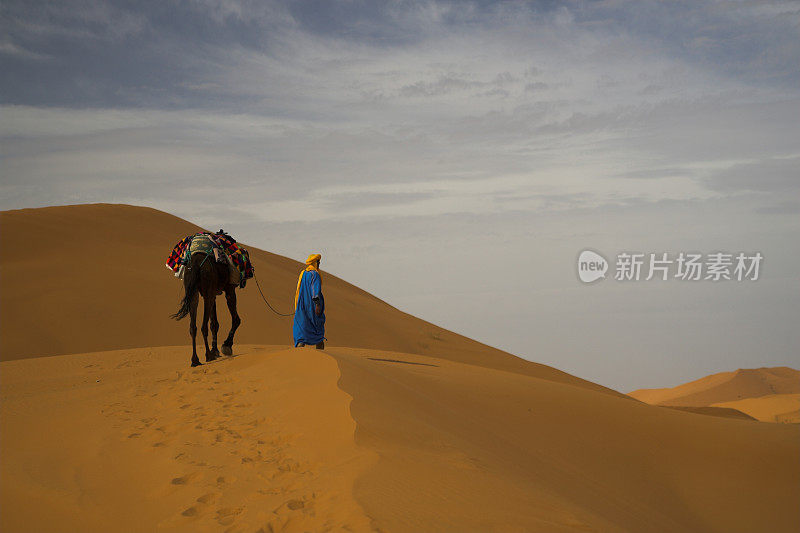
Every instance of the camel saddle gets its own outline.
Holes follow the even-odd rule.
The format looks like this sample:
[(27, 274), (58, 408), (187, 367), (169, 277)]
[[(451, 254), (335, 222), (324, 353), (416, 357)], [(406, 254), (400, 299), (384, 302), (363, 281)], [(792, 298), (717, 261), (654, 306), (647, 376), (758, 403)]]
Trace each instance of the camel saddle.
[(215, 243), (210, 235), (197, 235), (192, 238), (188, 251), (189, 257), (196, 253), (203, 253), (214, 257), (215, 262), (225, 263), (228, 265), (229, 273), (229, 283), (239, 285), (241, 281), (241, 272), (234, 264), (229, 254), (219, 247)]

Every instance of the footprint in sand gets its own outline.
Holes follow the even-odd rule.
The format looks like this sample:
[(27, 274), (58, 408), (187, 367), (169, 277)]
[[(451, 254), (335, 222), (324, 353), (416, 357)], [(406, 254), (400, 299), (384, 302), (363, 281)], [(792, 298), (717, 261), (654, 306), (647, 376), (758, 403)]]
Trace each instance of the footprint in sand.
[(207, 493), (197, 498), (197, 502), (202, 504), (206, 504), (207, 505), (213, 503), (216, 499), (218, 495), (217, 493)]
[(207, 493), (197, 498), (195, 504), (184, 510), (181, 514), (187, 517), (193, 517), (198, 516), (202, 513), (217, 499), (218, 495), (217, 493)]
[(299, 525), (296, 513), (300, 512), (306, 514), (310, 512), (313, 502), (308, 500), (292, 499), (283, 503), (272, 512), (275, 516), (267, 525), (265, 531), (282, 531), (292, 529)]
[(216, 513), (216, 519), (219, 524), (223, 526), (228, 526), (232, 525), (235, 521), (237, 516), (243, 511), (243, 508), (219, 508)]
[(171, 480), (171, 484), (180, 486), (183, 485), (188, 485), (196, 480), (202, 476), (201, 472), (191, 472), (191, 473), (178, 477), (176, 477)]
[(199, 514), (199, 510), (197, 506), (193, 506), (184, 510), (181, 514), (184, 516), (189, 517), (193, 517), (198, 515)]
[(297, 510), (302, 509), (305, 507), (305, 503), (301, 500), (288, 500), (290, 501), (286, 502), (286, 506), (291, 510)]
[(295, 473), (300, 472), (301, 468), (299, 462), (288, 460), (284, 460), (278, 467), (278, 471), (285, 473)]

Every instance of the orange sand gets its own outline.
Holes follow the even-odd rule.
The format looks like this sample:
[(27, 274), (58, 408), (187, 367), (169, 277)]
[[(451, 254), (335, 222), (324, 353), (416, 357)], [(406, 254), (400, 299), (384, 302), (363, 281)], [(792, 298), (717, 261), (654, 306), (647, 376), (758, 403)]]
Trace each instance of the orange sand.
[(354, 348), (304, 349), (246, 345), (238, 347), (239, 355), (190, 370), (186, 365), (186, 347), (148, 348), (0, 362), (2, 397), (0, 447), (1, 504), (0, 527), (3, 531), (300, 531), (634, 531), (795, 532), (799, 521), (795, 505), (800, 494), (800, 427), (712, 417), (659, 408), (547, 378), (547, 372), (527, 374), (499, 370), (433, 357)]
[(727, 418), (732, 418), (750, 420), (757, 420), (756, 418), (732, 407), (725, 407), (721, 404), (718, 406), (702, 406), (698, 407), (686, 406), (663, 406), (671, 409), (694, 413)]
[(723, 402), (714, 405), (717, 407), (731, 408), (745, 413), (761, 421), (785, 423), (800, 423), (800, 393), (793, 394), (777, 394), (764, 396), (756, 398), (751, 398), (730, 402)]
[(370, 523), (353, 497), (351, 488), (357, 475), (375, 461), (375, 454), (354, 444), (355, 424), (349, 413), (350, 397), (336, 386), (339, 374), (335, 360), (313, 350), (288, 350), (284, 348), (243, 346), (239, 356), (191, 370), (185, 366), (186, 347), (125, 350), (5, 362), (1, 364), (2, 396), (1, 425), (2, 531), (154, 531), (158, 529), (181, 531), (239, 531), (368, 529)]

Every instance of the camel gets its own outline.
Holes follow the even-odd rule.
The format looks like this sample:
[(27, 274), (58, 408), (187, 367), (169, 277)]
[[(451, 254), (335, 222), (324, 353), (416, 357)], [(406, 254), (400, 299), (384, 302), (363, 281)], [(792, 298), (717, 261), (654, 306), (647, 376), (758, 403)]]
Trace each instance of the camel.
[[(200, 251), (192, 254), (184, 275), (184, 287), (185, 293), (178, 311), (171, 317), (178, 320), (190, 314), (189, 332), (192, 338), (192, 350), (191, 367), (201, 366), (196, 349), (196, 319), (199, 297), (203, 296), (204, 306), (202, 330), (206, 352), (205, 357), (206, 363), (217, 359), (220, 355), (217, 345), (217, 336), (219, 328), (216, 307), (216, 297), (224, 292), (232, 322), (230, 332), (221, 346), (222, 353), (229, 356), (233, 354), (232, 350), (234, 334), (241, 323), (237, 310), (235, 289), (238, 285), (230, 282), (229, 264), (216, 262), (213, 253)], [(208, 327), (210, 317), (212, 339), (211, 350), (208, 341)]]

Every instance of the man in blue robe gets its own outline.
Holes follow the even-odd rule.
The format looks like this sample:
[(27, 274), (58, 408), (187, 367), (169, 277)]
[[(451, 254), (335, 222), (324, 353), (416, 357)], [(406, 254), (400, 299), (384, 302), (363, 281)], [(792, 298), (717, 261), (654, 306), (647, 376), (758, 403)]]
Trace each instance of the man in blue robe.
[(315, 345), (317, 349), (324, 349), (324, 340), (325, 310), (324, 299), (321, 288), (321, 276), (319, 270), (321, 259), (321, 254), (311, 254), (306, 261), (306, 268), (299, 274), (295, 302), (295, 311), (293, 329), (294, 342), (296, 347), (300, 347), (308, 345)]

